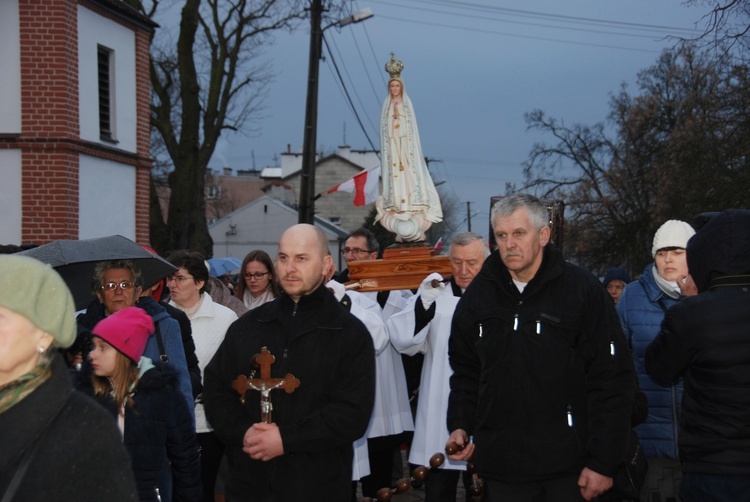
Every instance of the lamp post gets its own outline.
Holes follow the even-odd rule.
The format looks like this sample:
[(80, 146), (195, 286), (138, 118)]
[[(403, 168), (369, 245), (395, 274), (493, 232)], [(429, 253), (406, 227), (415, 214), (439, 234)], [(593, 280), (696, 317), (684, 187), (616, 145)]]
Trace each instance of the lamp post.
[(323, 32), (334, 25), (340, 27), (363, 21), (373, 16), (372, 11), (368, 8), (358, 11), (347, 17), (321, 28), (322, 13), (323, 11), (322, 0), (312, 0), (310, 9), (311, 25), (311, 33), (307, 92), (301, 178), (298, 222), (313, 224), (314, 220), (315, 170), (316, 151), (319, 63), (322, 50), (322, 40)]

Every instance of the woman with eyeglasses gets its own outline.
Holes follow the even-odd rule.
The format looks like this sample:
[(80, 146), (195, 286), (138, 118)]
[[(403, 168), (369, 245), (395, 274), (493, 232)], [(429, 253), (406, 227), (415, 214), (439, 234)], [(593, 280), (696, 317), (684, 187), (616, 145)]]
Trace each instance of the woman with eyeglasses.
[[(210, 362), (223, 340), (229, 326), (237, 319), (237, 315), (230, 309), (218, 303), (214, 302), (210, 294), (209, 270), (204, 258), (199, 252), (178, 251), (168, 257), (168, 261), (178, 269), (168, 280), (167, 284), (170, 291), (170, 304), (184, 312), (189, 318), (201, 373), (204, 374), (206, 365)], [(214, 500), (214, 492), (216, 480), (224, 450), (224, 446), (215, 434), (211, 426), (206, 419), (201, 395), (197, 397), (195, 408), (197, 438), (201, 448), (201, 474), (205, 500)]]
[(259, 250), (254, 250), (247, 254), (242, 263), (240, 270), (240, 280), (237, 285), (235, 293), (238, 298), (242, 300), (246, 307), (251, 310), (260, 306), (276, 298), (279, 293), (274, 274), (273, 272), (274, 268), (273, 263), (270, 257), (265, 251)]
[(139, 300), (143, 290), (144, 280), (141, 272), (133, 260), (100, 261), (95, 267), (92, 282), (92, 291), (96, 297), (77, 318), (79, 334), (73, 349), (66, 353), (70, 366), (85, 373), (89, 372), (88, 361), (83, 360), (85, 355), (91, 350), (91, 341), (90, 332), (97, 323), (109, 316), (128, 307), (138, 306), (151, 316), (156, 327), (153, 336), (148, 338), (144, 355), (152, 360), (167, 362), (176, 370), (179, 388), (184, 397), (192, 415), (193, 397), (190, 373), (188, 368), (186, 352), (179, 323), (168, 314), (164, 308), (150, 297)]

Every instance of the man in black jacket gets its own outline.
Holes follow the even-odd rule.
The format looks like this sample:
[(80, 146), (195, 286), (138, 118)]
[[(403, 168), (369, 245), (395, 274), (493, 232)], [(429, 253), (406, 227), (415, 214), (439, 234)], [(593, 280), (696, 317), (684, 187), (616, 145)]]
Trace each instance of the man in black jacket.
[(487, 260), (458, 303), (452, 322), (449, 356), (453, 372), (448, 412), (449, 440), (466, 447), (450, 458), (463, 461), (474, 454), (479, 475), (486, 481), (488, 501), (538, 501), (553, 502), (591, 500), (612, 487), (612, 476), (626, 455), (634, 388), (632, 361), (613, 304), (598, 280), (591, 274), (563, 260), (562, 254), (550, 241), (548, 209), (535, 197), (519, 193), (500, 200), (492, 209), (493, 232), (498, 248)]
[[(363, 324), (348, 312), (324, 286), (323, 281), (331, 266), (326, 236), (313, 225), (299, 224), (285, 231), (280, 240), (275, 272), (284, 293), (277, 299), (251, 311), (231, 325), (222, 344), (204, 372), (204, 403), (208, 420), (226, 446), (230, 475), (226, 497), (234, 501), (275, 502), (298, 500), (327, 500), (347, 502), (351, 499), (352, 443), (364, 435), (370, 418), (374, 397), (375, 355), (372, 339)], [(271, 394), (274, 423), (262, 423), (258, 391), (248, 391), (242, 401), (231, 385), (238, 375), (250, 375), (253, 371), (251, 360), (265, 347), (277, 358), (271, 368), (271, 378), (281, 378), (291, 372), (301, 383), (291, 394), (279, 390)]]
[(646, 350), (646, 370), (655, 381), (667, 386), (684, 375), (684, 387), (678, 446), (683, 469), (680, 497), (683, 502), (703, 502), (737, 500), (750, 500), (750, 361), (750, 216), (749, 210), (729, 210), (714, 216), (688, 241), (687, 256), (689, 275), (678, 282), (688, 297), (668, 310), (659, 333)]

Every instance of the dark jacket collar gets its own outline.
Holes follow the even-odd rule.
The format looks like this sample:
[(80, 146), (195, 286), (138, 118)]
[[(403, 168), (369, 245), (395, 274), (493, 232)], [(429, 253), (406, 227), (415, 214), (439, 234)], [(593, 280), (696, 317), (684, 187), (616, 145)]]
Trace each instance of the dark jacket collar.
[(34, 440), (51, 424), (68, 401), (72, 391), (72, 386), (67, 367), (59, 355), (55, 354), (52, 360), (52, 374), (49, 379), (17, 404), (0, 415), (0, 427), (3, 431), (3, 444), (0, 450), (0, 470), (5, 471), (13, 463), (20, 461), (20, 455), (25, 452)]
[(452, 291), (453, 295), (456, 297), (460, 297), (462, 296), (462, 292), (461, 288), (457, 285), (453, 277), (451, 277), (450, 280), (450, 284)]
[[(555, 278), (563, 273), (565, 264), (562, 253), (554, 244), (550, 243), (543, 248), (543, 255), (542, 262), (538, 271), (525, 288), (522, 296), (527, 296), (537, 291), (546, 283)], [(509, 271), (499, 256), (499, 251), (495, 250), (486, 260), (479, 274), (483, 279), (496, 284), (497, 287), (514, 296), (518, 295), (518, 291), (514, 284)]]
[(281, 316), (288, 316), (297, 315), (314, 311), (319, 311), (326, 307), (327, 303), (331, 300), (336, 303), (332, 293), (322, 284), (308, 295), (304, 295), (295, 303), (289, 295), (282, 291), (278, 298), (258, 308), (258, 318), (261, 322), (274, 320)]

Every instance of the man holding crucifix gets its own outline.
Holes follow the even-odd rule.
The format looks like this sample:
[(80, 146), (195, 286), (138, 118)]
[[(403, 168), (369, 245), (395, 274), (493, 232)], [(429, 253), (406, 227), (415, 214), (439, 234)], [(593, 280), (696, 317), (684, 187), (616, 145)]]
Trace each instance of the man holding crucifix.
[[(324, 278), (332, 265), (325, 235), (312, 225), (298, 224), (285, 231), (279, 242), (276, 271), (283, 294), (277, 299), (251, 311), (231, 325), (222, 344), (205, 370), (203, 398), (208, 420), (226, 447), (230, 471), (226, 495), (231, 501), (266, 502), (321, 499), (346, 502), (351, 501), (352, 443), (364, 434), (370, 418), (374, 396), (374, 350), (372, 340), (363, 324), (342, 307), (324, 285)], [(291, 378), (298, 380), (299, 387), (276, 389), (269, 393), (273, 411), (271, 423), (264, 423), (261, 414), (261, 393), (253, 389), (262, 385), (265, 377), (267, 386), (276, 385), (272, 380)], [(264, 348), (276, 358), (267, 376), (268, 362), (259, 379), (252, 361)]]

